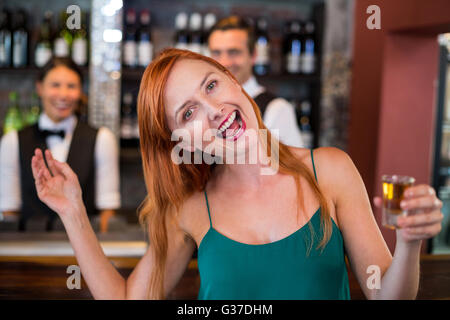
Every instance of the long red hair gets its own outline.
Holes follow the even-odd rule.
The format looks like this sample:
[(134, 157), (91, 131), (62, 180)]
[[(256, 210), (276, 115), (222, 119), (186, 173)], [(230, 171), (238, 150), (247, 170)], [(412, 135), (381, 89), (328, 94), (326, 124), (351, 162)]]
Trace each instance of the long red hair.
[[(232, 74), (223, 66), (211, 58), (190, 51), (171, 48), (165, 50), (146, 68), (141, 81), (138, 99), (138, 111), (141, 152), (145, 182), (147, 190), (147, 196), (139, 208), (139, 219), (142, 225), (148, 227), (150, 246), (155, 264), (150, 278), (149, 289), (149, 298), (156, 299), (164, 299), (165, 295), (163, 282), (168, 246), (166, 223), (167, 218), (176, 215), (185, 200), (195, 192), (203, 191), (214, 167), (206, 164), (175, 164), (171, 159), (171, 151), (178, 142), (171, 140), (171, 134), (166, 121), (164, 99), (164, 90), (169, 75), (175, 63), (181, 59), (187, 59), (200, 60), (210, 64), (236, 81)], [(269, 157), (275, 157), (279, 164), (279, 172), (292, 175), (296, 180), (299, 208), (303, 202), (300, 186), (300, 177), (304, 178), (312, 188), (319, 200), (321, 208), (321, 228), (324, 234), (318, 246), (323, 248), (331, 237), (332, 225), (326, 200), (310, 170), (291, 151), (286, 145), (279, 143), (279, 148), (277, 154), (271, 154), (271, 144), (272, 138), (270, 133), (267, 129), (267, 140), (266, 146)], [(260, 129), (266, 129), (258, 107), (252, 98), (243, 90), (253, 107)]]

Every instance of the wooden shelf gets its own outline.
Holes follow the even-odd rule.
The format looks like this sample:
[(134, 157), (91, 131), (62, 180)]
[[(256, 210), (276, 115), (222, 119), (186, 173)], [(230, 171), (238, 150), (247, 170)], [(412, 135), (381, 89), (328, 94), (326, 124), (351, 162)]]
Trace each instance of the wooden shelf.
[[(3, 75), (7, 75), (28, 76), (37, 76), (37, 75), (41, 69), (41, 68), (34, 66), (27, 66), (29, 67), (18, 68), (14, 68), (10, 67), (6, 68), (0, 68), (0, 73)], [(87, 77), (89, 72), (89, 67), (85, 66), (81, 67), (79, 67), (83, 75), (83, 77)]]
[[(257, 79), (262, 81), (266, 80), (283, 81), (296, 81), (319, 82), (320, 80), (320, 75), (316, 74), (307, 75), (303, 74), (269, 74), (264, 76), (256, 76)], [(36, 76), (41, 69), (37, 67), (33, 66), (21, 68), (0, 68), (0, 73), (7, 75), (13, 75), (24, 76), (29, 75)], [(139, 68), (122, 68), (122, 78), (125, 80), (140, 80), (146, 68), (141, 67)], [(81, 71), (85, 77), (89, 74), (89, 67), (80, 67)]]
[(121, 147), (120, 150), (120, 161), (123, 163), (141, 163), (141, 157), (140, 148), (138, 147)]
[[(310, 74), (312, 75), (306, 74), (269, 74), (262, 76), (255, 76), (259, 81), (263, 81), (268, 80), (288, 82), (289, 81), (302, 81), (315, 83), (320, 81), (320, 74)], [(122, 79), (126, 81), (127, 80), (140, 80), (145, 70), (142, 66), (137, 68), (122, 68)]]

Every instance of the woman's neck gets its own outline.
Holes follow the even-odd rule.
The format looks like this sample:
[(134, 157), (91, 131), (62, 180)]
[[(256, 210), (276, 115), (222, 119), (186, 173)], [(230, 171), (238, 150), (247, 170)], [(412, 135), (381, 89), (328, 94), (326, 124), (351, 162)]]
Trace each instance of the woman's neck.
[(248, 156), (244, 164), (236, 163), (228, 163), (217, 165), (213, 174), (213, 184), (220, 189), (225, 189), (242, 190), (246, 192), (253, 190), (257, 190), (264, 184), (271, 180), (271, 177), (277, 173), (271, 174), (266, 173), (271, 170), (268, 164), (268, 160), (265, 151), (262, 156), (257, 157), (256, 161), (249, 161)]

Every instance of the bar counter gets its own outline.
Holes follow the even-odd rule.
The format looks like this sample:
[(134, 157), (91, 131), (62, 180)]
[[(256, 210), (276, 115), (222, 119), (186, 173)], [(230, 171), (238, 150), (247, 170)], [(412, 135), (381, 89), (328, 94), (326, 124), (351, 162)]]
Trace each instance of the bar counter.
[[(81, 276), (81, 289), (67, 289), (67, 279), (72, 275), (66, 271), (70, 265), (78, 265), (65, 232), (39, 233), (17, 233), (0, 233), (0, 299), (93, 299), (85, 282)], [(112, 263), (124, 277), (128, 277), (140, 259), (147, 249), (147, 244), (145, 236), (140, 226), (120, 232), (111, 232), (103, 234), (96, 234), (106, 255)], [(421, 255), (421, 275), (418, 299), (443, 299), (450, 300), (450, 255)], [(185, 273), (177, 286), (170, 294), (168, 299), (196, 299), (200, 284), (199, 276), (196, 259), (192, 259)], [(357, 300), (366, 299), (353, 273), (349, 270), (349, 279), (351, 298)]]

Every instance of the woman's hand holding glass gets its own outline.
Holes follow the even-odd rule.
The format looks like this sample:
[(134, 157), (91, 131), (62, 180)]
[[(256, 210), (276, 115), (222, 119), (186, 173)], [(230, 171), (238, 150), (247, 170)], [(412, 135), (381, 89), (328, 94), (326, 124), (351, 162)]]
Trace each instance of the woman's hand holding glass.
[[(401, 208), (407, 212), (407, 215), (399, 217), (397, 221), (399, 229), (398, 229), (402, 241), (410, 243), (431, 238), (437, 235), (442, 230), (441, 222), (443, 218), (443, 215), (441, 211), (442, 205), (442, 201), (437, 198), (435, 190), (429, 185), (422, 184), (407, 188), (404, 193), (404, 197), (400, 204)], [(374, 199), (376, 207), (382, 208), (382, 199), (378, 197)]]

